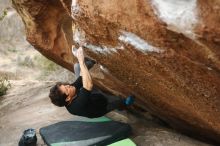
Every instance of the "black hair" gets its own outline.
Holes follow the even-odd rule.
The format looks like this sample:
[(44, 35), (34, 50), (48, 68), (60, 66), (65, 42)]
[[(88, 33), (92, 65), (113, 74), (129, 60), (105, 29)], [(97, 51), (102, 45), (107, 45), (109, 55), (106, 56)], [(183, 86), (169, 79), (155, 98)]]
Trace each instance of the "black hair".
[(53, 86), (50, 90), (49, 97), (52, 103), (57, 106), (61, 107), (66, 105), (67, 103), (65, 100), (67, 96), (66, 94), (61, 92), (59, 89), (60, 86), (63, 85), (68, 85), (68, 83), (57, 82), (56, 85)]

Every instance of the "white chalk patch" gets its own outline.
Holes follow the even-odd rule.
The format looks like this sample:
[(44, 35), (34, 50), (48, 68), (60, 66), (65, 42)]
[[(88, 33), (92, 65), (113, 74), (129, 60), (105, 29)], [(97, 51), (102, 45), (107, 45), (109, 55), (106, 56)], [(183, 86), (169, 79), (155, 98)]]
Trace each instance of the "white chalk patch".
[(100, 68), (103, 72), (108, 73), (109, 73), (108, 69), (101, 65), (100, 64)]
[(73, 40), (79, 44), (81, 44), (85, 42), (86, 40), (85, 36), (85, 32), (83, 31), (79, 28), (75, 28), (75, 29), (73, 33)]
[[(97, 46), (90, 43), (87, 43), (86, 40), (85, 32), (79, 28), (76, 27), (73, 32), (73, 39), (76, 43), (81, 44), (83, 44), (84, 47), (87, 48), (96, 53), (106, 54), (117, 53), (117, 50), (121, 49), (121, 50), (125, 48), (122, 46), (111, 47), (103, 46)], [(73, 49), (72, 52), (74, 54), (75, 49)]]
[(98, 46), (91, 44), (86, 44), (85, 47), (91, 50), (96, 53), (106, 54), (117, 53), (117, 52), (116, 48), (114, 48), (103, 46)]
[(193, 29), (195, 25), (196, 25), (198, 21), (197, 16), (197, 0), (152, 0), (153, 7), (155, 8), (154, 10), (157, 16), (163, 21), (168, 24), (171, 28), (175, 27), (176, 30), (174, 31), (179, 31), (185, 34), (193, 34)]
[(210, 67), (207, 67), (208, 70), (214, 70)]
[(150, 45), (143, 39), (133, 33), (129, 32), (124, 32), (123, 30), (122, 35), (120, 35), (118, 39), (123, 42), (131, 45), (135, 48), (144, 53), (151, 52), (155, 52), (159, 53), (163, 51), (155, 47)]
[(78, 3), (77, 4), (78, 0), (72, 0), (71, 9), (71, 15), (73, 19), (77, 19), (75, 18), (80, 15), (80, 11), (81, 11), (79, 4)]

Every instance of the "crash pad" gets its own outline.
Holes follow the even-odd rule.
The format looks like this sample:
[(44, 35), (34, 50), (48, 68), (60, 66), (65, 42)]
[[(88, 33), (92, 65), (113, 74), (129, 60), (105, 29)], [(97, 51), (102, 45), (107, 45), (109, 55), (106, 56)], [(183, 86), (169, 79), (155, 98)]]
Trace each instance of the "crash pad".
[(136, 145), (131, 139), (127, 138), (116, 142), (109, 145), (107, 146), (136, 146)]
[(68, 121), (64, 121), (60, 122), (44, 127), (40, 129), (40, 133), (43, 139), (48, 146), (95, 146), (93, 145), (100, 146), (105, 146), (113, 143), (120, 140), (127, 138), (131, 132), (131, 127), (127, 124), (116, 121), (112, 121), (111, 119), (104, 117), (100, 117), (102, 118), (88, 119), (76, 119)]

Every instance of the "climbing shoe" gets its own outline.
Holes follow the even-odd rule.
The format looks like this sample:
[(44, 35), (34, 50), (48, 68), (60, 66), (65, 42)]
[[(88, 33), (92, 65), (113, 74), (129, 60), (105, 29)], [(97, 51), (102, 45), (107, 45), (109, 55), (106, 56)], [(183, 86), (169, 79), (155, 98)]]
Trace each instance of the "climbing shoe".
[(135, 97), (132, 95), (128, 96), (125, 100), (124, 98), (124, 104), (127, 106), (129, 106), (133, 104), (135, 100)]

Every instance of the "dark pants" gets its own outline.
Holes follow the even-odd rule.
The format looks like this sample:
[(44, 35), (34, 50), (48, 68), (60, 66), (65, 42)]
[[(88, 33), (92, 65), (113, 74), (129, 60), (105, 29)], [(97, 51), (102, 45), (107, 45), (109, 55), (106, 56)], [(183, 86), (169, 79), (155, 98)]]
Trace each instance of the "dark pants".
[(100, 94), (103, 95), (104, 98), (106, 98), (108, 103), (107, 104), (107, 108), (106, 106), (107, 112), (109, 112), (115, 110), (115, 109), (122, 110), (125, 106), (123, 102), (123, 99), (120, 97), (112, 95), (107, 94), (96, 88), (93, 88), (92, 93)]

